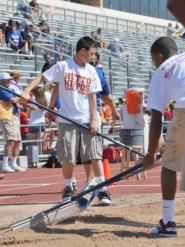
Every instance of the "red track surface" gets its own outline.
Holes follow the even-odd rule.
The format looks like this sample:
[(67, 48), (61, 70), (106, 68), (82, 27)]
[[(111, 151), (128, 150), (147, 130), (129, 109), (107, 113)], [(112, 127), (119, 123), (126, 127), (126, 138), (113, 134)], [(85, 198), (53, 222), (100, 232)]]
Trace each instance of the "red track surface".
[[(0, 181), (0, 205), (4, 205), (40, 203), (52, 203), (61, 201), (61, 193), (63, 186), (63, 182), (62, 169), (33, 168), (29, 169), (25, 172), (9, 174), (5, 174), (5, 178)], [(128, 180), (123, 180), (112, 186), (109, 186), (109, 190), (111, 194), (112, 199), (129, 194), (156, 193), (161, 191), (160, 184), (160, 172), (161, 168), (158, 167), (147, 172), (148, 179), (146, 181), (145, 179), (137, 180), (135, 175)], [(78, 165), (75, 169), (75, 177), (77, 181), (78, 191), (79, 193), (85, 182), (85, 175), (84, 170), (82, 165)], [(120, 164), (110, 164), (111, 170), (112, 175), (117, 175), (120, 171)], [(180, 179), (178, 176), (178, 182)]]

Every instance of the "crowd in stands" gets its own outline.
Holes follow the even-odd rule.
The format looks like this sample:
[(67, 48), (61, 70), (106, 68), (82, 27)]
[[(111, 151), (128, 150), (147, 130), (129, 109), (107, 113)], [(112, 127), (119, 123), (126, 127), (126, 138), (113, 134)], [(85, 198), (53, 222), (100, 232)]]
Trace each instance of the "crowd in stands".
[[(34, 37), (37, 37), (40, 36), (32, 31), (37, 31), (41, 32), (40, 35), (41, 37), (45, 37), (44, 34), (46, 34), (53, 35), (53, 31), (51, 31), (50, 27), (47, 23), (44, 10), (37, 1), (38, 0), (33, 0), (29, 2), (25, 0), (18, 0), (17, 9), (23, 16), (22, 20), (18, 21), (20, 22), (14, 20), (13, 18), (8, 21), (8, 23), (3, 22), (5, 23), (0, 24), (0, 48), (9, 48), (13, 50), (18, 54), (22, 52), (26, 54), (30, 57), (33, 57), (34, 45)], [(33, 19), (36, 15), (40, 18), (38, 23), (34, 23)], [(49, 39), (48, 36), (47, 39)]]

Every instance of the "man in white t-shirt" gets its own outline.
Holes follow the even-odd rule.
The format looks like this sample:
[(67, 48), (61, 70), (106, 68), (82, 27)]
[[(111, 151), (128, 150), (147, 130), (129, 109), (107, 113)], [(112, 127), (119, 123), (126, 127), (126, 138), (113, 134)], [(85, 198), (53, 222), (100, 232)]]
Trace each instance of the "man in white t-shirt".
[(102, 147), (101, 138), (95, 135), (98, 130), (96, 110), (96, 93), (102, 90), (100, 81), (95, 69), (89, 63), (96, 52), (97, 48), (96, 42), (89, 37), (83, 37), (77, 42), (76, 51), (74, 58), (63, 61), (56, 64), (32, 81), (29, 86), (25, 90), (21, 98), (24, 103), (29, 97), (29, 92), (40, 83), (45, 80), (50, 82), (55, 80), (56, 86), (53, 92), (50, 103), (50, 108), (53, 108), (58, 97), (60, 98), (60, 106), (59, 113), (79, 123), (90, 127), (90, 131), (84, 130), (84, 129), (61, 118), (58, 119), (59, 125), (58, 150), (58, 159), (63, 162), (63, 174), (65, 187), (63, 191), (63, 201), (70, 200), (74, 192), (73, 187), (74, 178), (73, 177), (73, 172), (77, 157), (78, 151), (80, 148), (80, 154), (82, 162), (89, 160), (92, 160), (93, 169), (95, 176), (99, 182), (105, 181), (102, 162)]
[(176, 100), (176, 105), (173, 114), (172, 120), (166, 135), (164, 145), (161, 150), (162, 154), (161, 164), (162, 163), (161, 181), (163, 204), (163, 216), (158, 225), (152, 229), (152, 233), (162, 236), (172, 237), (177, 236), (176, 225), (174, 219), (174, 204), (176, 189), (176, 178), (177, 172), (183, 172), (185, 169), (185, 149), (184, 151), (185, 143), (185, 130), (184, 126), (185, 120), (185, 53), (177, 54), (177, 45), (173, 39), (166, 37), (162, 37), (155, 41), (151, 48), (151, 55), (157, 69), (151, 80), (149, 91), (148, 103), (147, 107), (151, 110), (151, 123), (150, 127), (148, 151), (143, 161), (143, 167), (150, 167), (155, 162), (158, 143), (161, 135), (162, 123), (162, 115), (168, 102), (171, 100)]

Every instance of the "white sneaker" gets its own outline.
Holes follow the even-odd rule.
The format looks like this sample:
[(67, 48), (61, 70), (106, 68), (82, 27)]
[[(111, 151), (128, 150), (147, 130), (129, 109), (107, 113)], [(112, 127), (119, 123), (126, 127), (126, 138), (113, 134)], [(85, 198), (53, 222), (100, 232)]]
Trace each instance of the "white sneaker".
[(33, 55), (32, 51), (31, 51), (28, 53), (30, 57), (34, 57), (34, 53)]
[(16, 164), (17, 165), (11, 166), (10, 165), (11, 169), (12, 169), (16, 172), (22, 172), (26, 170), (27, 169), (22, 168)]
[(15, 172), (14, 169), (12, 169), (7, 163), (6, 165), (2, 165), (1, 170), (1, 172), (6, 173), (14, 173)]

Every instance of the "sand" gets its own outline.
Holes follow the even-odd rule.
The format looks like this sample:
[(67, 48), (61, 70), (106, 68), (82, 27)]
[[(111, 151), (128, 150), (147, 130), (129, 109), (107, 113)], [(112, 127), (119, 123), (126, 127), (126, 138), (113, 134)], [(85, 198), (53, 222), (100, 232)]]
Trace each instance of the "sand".
[(159, 247), (169, 246), (167, 247), (185, 246), (185, 193), (178, 193), (176, 199), (176, 214), (175, 218), (178, 228), (178, 237), (174, 238), (164, 238), (155, 236), (150, 234), (151, 228), (157, 224), (161, 216), (161, 194), (137, 195), (128, 195), (114, 200), (112, 205), (108, 207), (101, 207), (97, 206), (96, 201), (83, 212), (77, 216), (66, 222), (60, 222), (59, 224), (50, 226), (42, 227), (36, 230), (11, 231), (8, 226), (13, 222), (15, 222), (52, 206), (48, 204), (37, 205), (1, 206), (0, 209), (0, 216), (1, 220), (0, 225), (0, 246), (33, 247), (37, 246), (40, 247), (82, 247), (89, 246), (87, 247), (111, 246), (138, 247), (142, 246)]

